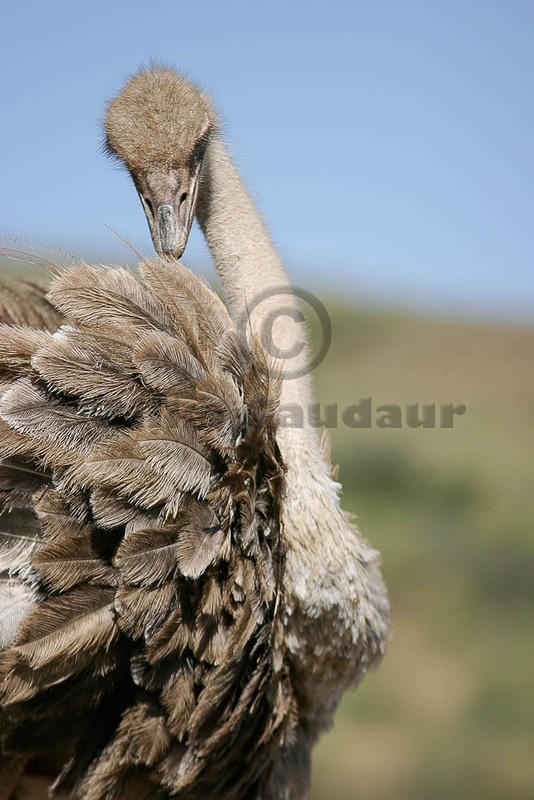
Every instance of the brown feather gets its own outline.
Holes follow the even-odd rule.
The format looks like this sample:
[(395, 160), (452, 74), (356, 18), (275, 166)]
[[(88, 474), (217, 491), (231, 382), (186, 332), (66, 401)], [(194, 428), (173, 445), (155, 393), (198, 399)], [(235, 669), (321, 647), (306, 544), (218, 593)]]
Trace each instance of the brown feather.
[(118, 615), (118, 623), (123, 631), (134, 639), (145, 637), (150, 638), (163, 623), (171, 611), (176, 601), (176, 590), (171, 580), (160, 586), (144, 588), (132, 586), (125, 586), (120, 588), (116, 596), (115, 608)]
[(143, 586), (160, 585), (176, 575), (178, 568), (176, 553), (178, 544), (179, 530), (179, 525), (168, 526), (137, 530), (123, 540), (120, 545), (115, 556), (114, 562), (121, 575), (121, 580), (128, 584)]
[(65, 403), (51, 397), (28, 379), (24, 378), (18, 380), (0, 399), (0, 412), (2, 419), (16, 431), (42, 442), (58, 444), (61, 448), (81, 450), (87, 454), (101, 438), (111, 438), (114, 430), (106, 421), (80, 413)]
[(161, 694), (161, 702), (167, 713), (167, 724), (170, 731), (179, 741), (183, 741), (188, 733), (189, 721), (194, 709), (196, 701), (195, 684), (193, 670), (189, 664), (185, 663), (179, 667), (165, 686)]
[(148, 330), (163, 330), (169, 326), (169, 322), (161, 305), (140, 283), (132, 273), (122, 268), (112, 269), (81, 264), (77, 267), (66, 270), (51, 284), (47, 297), (60, 312), (90, 326), (109, 328), (119, 339), (127, 342), (133, 331)]
[(113, 569), (102, 556), (95, 544), (88, 535), (78, 536), (64, 536), (53, 541), (40, 548), (33, 558), (32, 563), (49, 591), (64, 592), (81, 583), (87, 582), (110, 586), (117, 584), (118, 577)]
[[(21, 664), (37, 669), (60, 659), (64, 655), (68, 655), (69, 659), (84, 654), (87, 658), (100, 649), (107, 650), (117, 633), (113, 613), (113, 600), (114, 594), (111, 590), (98, 587), (84, 586), (67, 592), (61, 596), (49, 598), (25, 620), (12, 647), (4, 655), (12, 665)], [(9, 693), (7, 686), (4, 691)]]
[[(226, 331), (233, 327), (228, 311), (218, 296), (196, 276), (180, 263), (170, 265), (160, 260), (153, 259), (143, 261), (140, 266), (141, 273), (147, 285), (167, 310), (168, 314), (178, 325), (177, 330), (184, 335), (189, 344), (196, 352), (197, 358), (203, 360), (209, 347), (215, 348)], [(197, 343), (202, 343), (203, 347), (199, 348)]]
[[(8, 384), (0, 403), (0, 497), (10, 521), (4, 543), (24, 582), (10, 585), (8, 601), (14, 619), (0, 658), (3, 693), (0, 702), (8, 720), (3, 746), (29, 754), (49, 748), (53, 724), (61, 724), (61, 741), (81, 754), (69, 764), (67, 756), (57, 786), (94, 800), (175, 793), (182, 798), (243, 798), (256, 791), (291, 720), (291, 693), (273, 664), (283, 664), (283, 654), (273, 651), (281, 552), (279, 508), (274, 492), (281, 490), (282, 469), (275, 439), (277, 388), (261, 351), (235, 332), (221, 301), (184, 268), (155, 261), (142, 265), (143, 283), (126, 271), (80, 266), (62, 273), (53, 283), (48, 298), (70, 321), (51, 339), (45, 340), (40, 332), (6, 331), (0, 363)], [(106, 723), (109, 733), (82, 757), (85, 726), (100, 723), (110, 701), (114, 704)], [(14, 512), (33, 515), (29, 542), (15, 526)], [(256, 753), (252, 761), (243, 760), (245, 752)], [(38, 584), (43, 597), (29, 587)]]
[(194, 492), (200, 499), (206, 496), (214, 480), (213, 467), (209, 451), (200, 439), (195, 429), (185, 421), (170, 414), (166, 409), (163, 409), (157, 420), (152, 417), (147, 418), (144, 425), (133, 434), (140, 447), (146, 462), (153, 471), (169, 476), (176, 488), (185, 493)]
[(137, 378), (134, 365), (118, 358), (115, 351), (110, 355), (104, 347), (102, 342), (86, 333), (67, 328), (61, 328), (47, 344), (36, 352), (31, 364), (51, 389), (79, 399), (79, 412), (96, 416), (131, 418), (150, 408), (155, 408), (156, 403), (151, 395)]

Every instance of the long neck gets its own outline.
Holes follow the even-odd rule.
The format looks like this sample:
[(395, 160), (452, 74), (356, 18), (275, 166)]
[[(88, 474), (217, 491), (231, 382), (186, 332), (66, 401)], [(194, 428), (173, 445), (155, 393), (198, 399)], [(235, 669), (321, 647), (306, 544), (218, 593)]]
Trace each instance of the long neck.
[[(301, 717), (306, 721), (307, 736), (312, 740), (329, 724), (342, 692), (359, 678), (381, 650), (387, 627), (388, 604), (377, 563), (377, 555), (362, 539), (340, 508), (337, 483), (332, 479), (330, 467), (321, 454), (316, 430), (306, 423), (307, 413), (302, 428), (280, 428), (277, 438), (287, 469), (282, 517), (285, 547), (284, 581), (284, 621), (288, 651), (299, 688)], [(274, 295), (270, 301), (259, 304), (251, 315), (251, 327), (261, 340), (265, 325), (270, 330), (272, 313), (279, 314), (281, 303), (290, 314), (279, 318), (278, 341), (286, 350), (306, 340), (305, 325), (290, 317), (296, 306), (291, 296), (280, 293), (289, 283), (273, 244), (222, 143), (216, 140), (209, 147), (204, 179), (200, 189), (197, 216), (212, 254), (235, 320), (247, 315), (255, 300), (265, 293)], [(282, 381), (281, 403), (299, 405), (306, 413), (311, 397), (310, 376)]]
[[(250, 326), (272, 356), (283, 350), (286, 355), (292, 352), (299, 354), (289, 359), (280, 357), (278, 365), (282, 374), (303, 371), (307, 360), (307, 336), (306, 325), (298, 315), (296, 297), (289, 291), (290, 283), (268, 232), (222, 142), (215, 138), (208, 148), (197, 208), (197, 217), (215, 262), (233, 318)], [(317, 449), (317, 438), (315, 430), (307, 424), (308, 406), (311, 401), (311, 383), (308, 374), (299, 377), (282, 379), (281, 406), (296, 405), (303, 410), (303, 427), (282, 429), (280, 438), (283, 450), (285, 441), (293, 449), (305, 450)]]

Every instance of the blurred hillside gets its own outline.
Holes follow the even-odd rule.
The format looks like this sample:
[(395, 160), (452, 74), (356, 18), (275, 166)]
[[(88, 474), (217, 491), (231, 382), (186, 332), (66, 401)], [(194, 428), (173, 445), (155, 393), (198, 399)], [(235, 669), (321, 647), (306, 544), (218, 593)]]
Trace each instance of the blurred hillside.
[[(313, 800), (394, 800), (472, 798), (523, 800), (534, 796), (534, 761), (532, 751), (534, 637), (532, 633), (534, 590), (534, 499), (532, 465), (534, 446), (534, 330), (464, 323), (351, 308), (333, 300), (327, 304), (333, 323), (332, 348), (316, 372), (317, 398), (324, 404), (337, 404), (340, 410), (370, 395), (374, 406), (397, 403), (402, 409), (402, 428), (386, 430), (373, 425), (370, 429), (351, 429), (341, 424), (331, 431), (334, 461), (340, 465), (345, 507), (358, 515), (362, 532), (381, 552), (392, 608), (392, 640), (382, 666), (344, 699), (333, 730), (321, 740), (314, 754)], [(411, 429), (404, 424), (407, 403), (465, 403), (466, 413), (455, 418), (453, 429)]]
[[(338, 428), (331, 431), (334, 458), (340, 465), (345, 507), (358, 515), (361, 531), (381, 552), (392, 608), (392, 640), (382, 666), (344, 699), (333, 731), (322, 739), (315, 752), (312, 800), (405, 800), (416, 798), (530, 798), (534, 796), (534, 763), (532, 749), (534, 639), (532, 633), (534, 590), (534, 509), (532, 459), (534, 448), (534, 330), (467, 324), (350, 309), (330, 303), (334, 335), (331, 350), (315, 375), (319, 400), (344, 406), (370, 395), (375, 405), (396, 403), (403, 408), (403, 426), (400, 430)], [(467, 414), (455, 418), (453, 429), (411, 429), (405, 425), (404, 406), (415, 403), (465, 403)]]

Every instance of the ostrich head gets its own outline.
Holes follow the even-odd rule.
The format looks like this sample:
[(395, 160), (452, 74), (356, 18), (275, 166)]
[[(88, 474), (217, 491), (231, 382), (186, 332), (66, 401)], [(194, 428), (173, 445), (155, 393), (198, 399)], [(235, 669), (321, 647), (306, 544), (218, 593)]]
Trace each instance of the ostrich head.
[(109, 104), (105, 122), (107, 151), (124, 163), (131, 175), (145, 211), (155, 249), (159, 254), (179, 258), (185, 249), (195, 211), (199, 177), (207, 144), (216, 126), (216, 117), (208, 97), (185, 79), (169, 69), (154, 67), (138, 72)]

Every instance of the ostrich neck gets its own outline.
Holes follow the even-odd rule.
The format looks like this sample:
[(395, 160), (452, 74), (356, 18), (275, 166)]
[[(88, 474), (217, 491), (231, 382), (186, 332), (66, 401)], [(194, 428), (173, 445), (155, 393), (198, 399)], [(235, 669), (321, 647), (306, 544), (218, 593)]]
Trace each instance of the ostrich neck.
[[(307, 358), (307, 333), (305, 323), (294, 318), (297, 307), (296, 298), (288, 291), (291, 285), (269, 234), (222, 142), (215, 138), (208, 147), (197, 206), (197, 217), (218, 271), (233, 319), (250, 327), (265, 346), (266, 336), (275, 346), (266, 348), (272, 357), (277, 346), (288, 354), (293, 348), (300, 353), (288, 361), (278, 360), (283, 375), (288, 368), (298, 373), (300, 366), (305, 366)], [(296, 450), (303, 453), (319, 449), (316, 431), (307, 424), (307, 409), (312, 397), (310, 376), (305, 374), (300, 377), (283, 379), (281, 390), (281, 405), (297, 404), (304, 410), (304, 427), (281, 429), (279, 438), (282, 451), (289, 447), (293, 458)]]
[[(331, 477), (331, 468), (321, 453), (316, 430), (308, 422), (307, 408), (312, 396), (310, 376), (304, 373), (302, 377), (282, 380), (281, 404), (298, 404), (304, 411), (304, 427), (280, 427), (278, 441), (287, 470), (282, 519), (286, 550), (284, 577), (284, 619), (287, 645), (300, 693), (301, 717), (305, 719), (311, 742), (329, 724), (342, 692), (360, 679), (366, 668), (381, 652), (387, 627), (388, 605), (375, 554), (340, 509), (339, 486)], [(272, 315), (280, 312), (280, 304), (291, 312), (297, 308), (294, 296), (281, 293), (281, 288), (291, 286), (270, 237), (222, 143), (216, 139), (208, 147), (197, 209), (197, 216), (218, 270), (234, 320), (238, 321), (253, 308), (250, 320), (252, 331), (262, 340), (265, 326), (270, 327)], [(307, 340), (305, 324), (296, 322), (290, 315), (278, 316), (278, 327), (272, 339), (286, 350)], [(270, 291), (275, 296), (255, 307), (254, 299)], [(300, 354), (301, 366), (307, 362), (304, 349)], [(291, 368), (300, 361), (291, 359)]]

